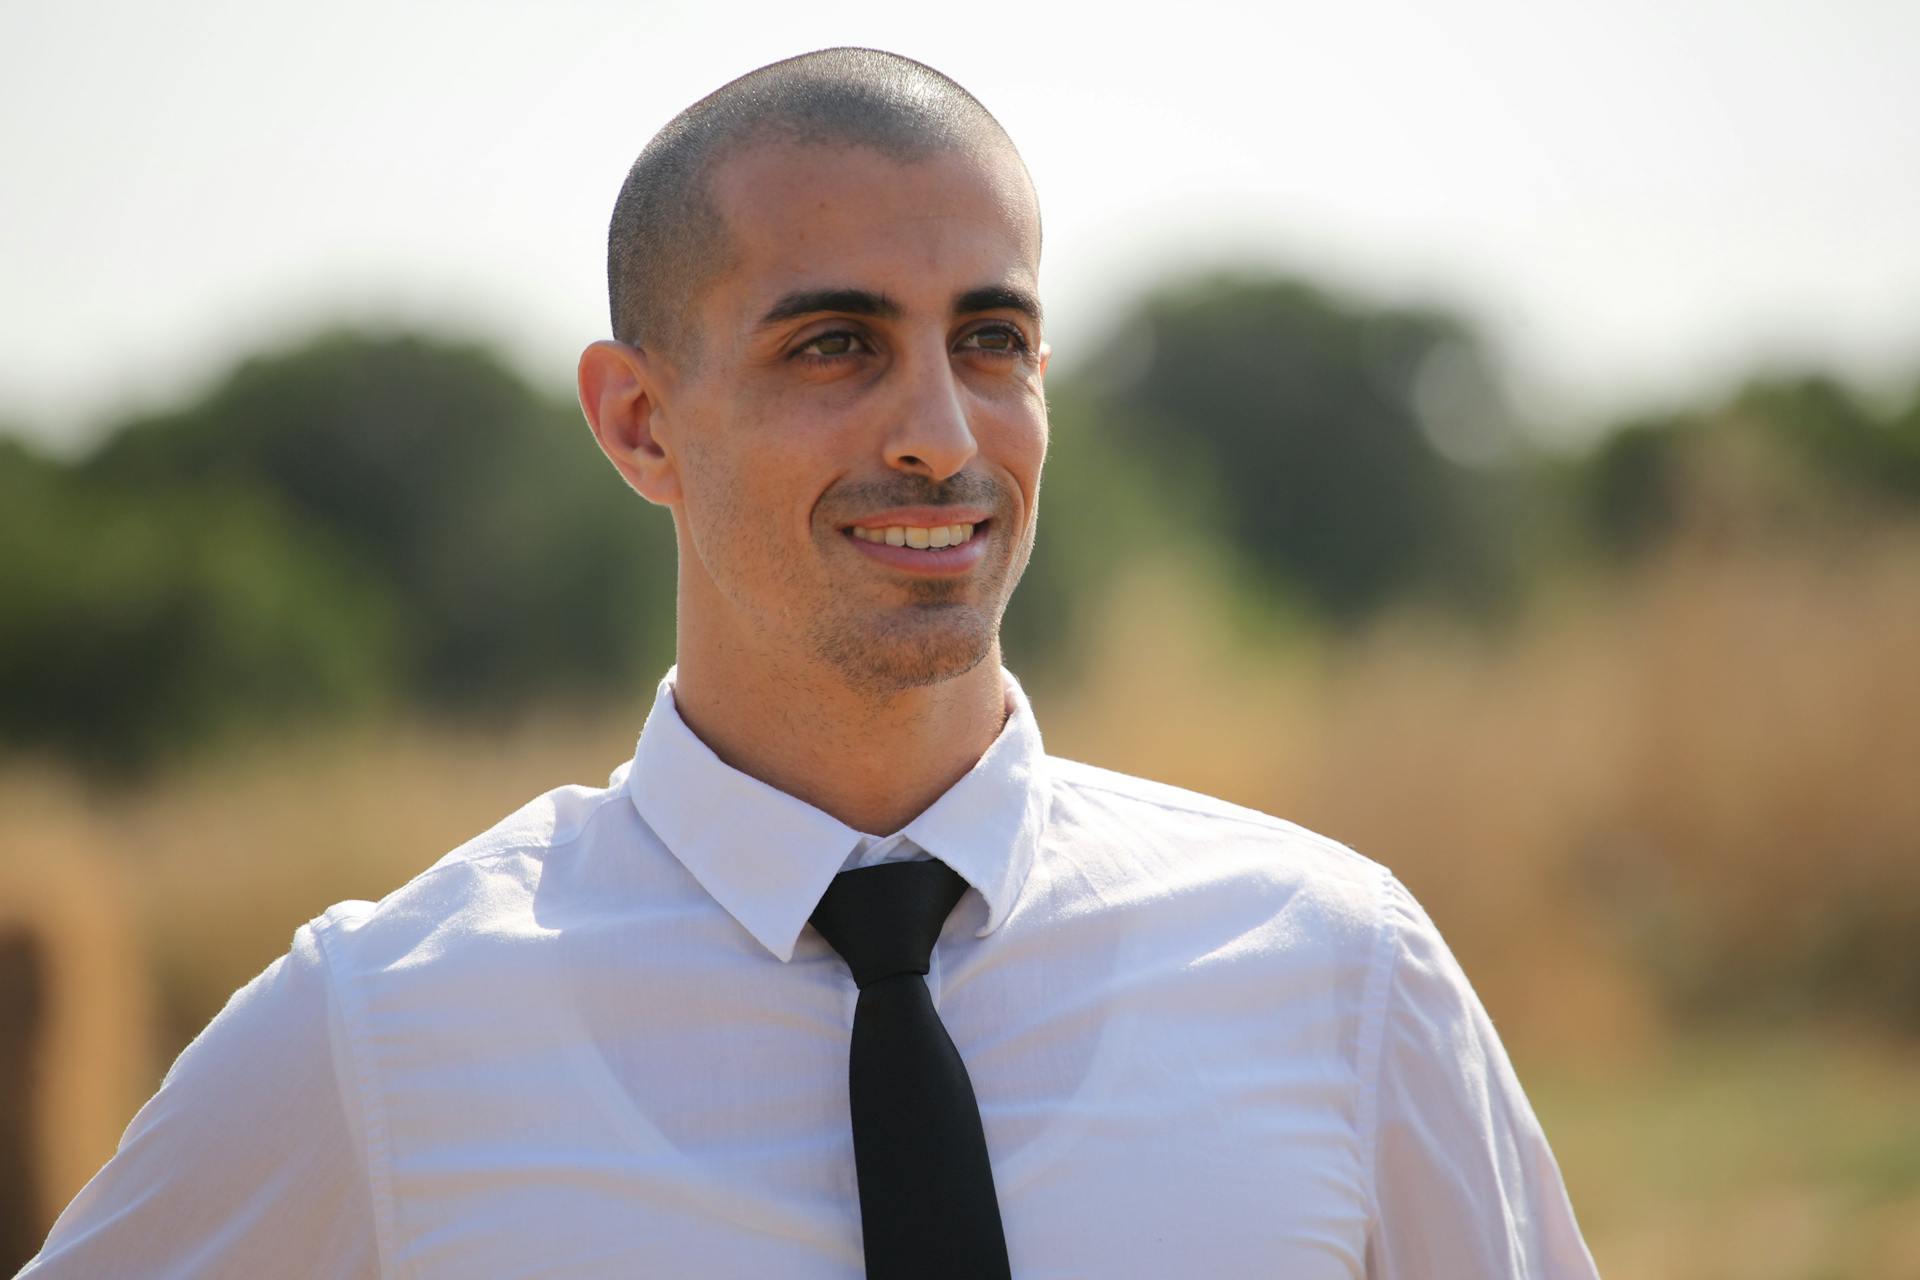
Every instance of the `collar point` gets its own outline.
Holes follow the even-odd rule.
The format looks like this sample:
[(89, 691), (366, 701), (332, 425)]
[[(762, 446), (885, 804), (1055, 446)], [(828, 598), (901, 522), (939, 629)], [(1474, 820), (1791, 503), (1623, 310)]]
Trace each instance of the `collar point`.
[(994, 933), (1001, 927), (1005, 920), (1008, 913), (1007, 911), (990, 910), (988, 918), (975, 933), (975, 938), (984, 938)]

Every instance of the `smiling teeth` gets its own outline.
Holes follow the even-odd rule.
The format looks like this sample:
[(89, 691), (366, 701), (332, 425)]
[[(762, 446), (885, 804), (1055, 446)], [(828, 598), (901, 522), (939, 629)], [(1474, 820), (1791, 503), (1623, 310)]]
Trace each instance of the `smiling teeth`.
[(932, 527), (892, 526), (880, 529), (872, 529), (856, 526), (851, 529), (853, 536), (865, 541), (922, 549), (941, 549), (959, 545), (969, 540), (975, 532), (976, 524), (967, 523)]

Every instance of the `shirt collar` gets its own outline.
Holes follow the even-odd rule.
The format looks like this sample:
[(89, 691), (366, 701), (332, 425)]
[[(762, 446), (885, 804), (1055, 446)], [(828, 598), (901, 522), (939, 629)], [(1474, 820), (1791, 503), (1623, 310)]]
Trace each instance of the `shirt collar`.
[[(806, 803), (725, 764), (683, 723), (673, 701), (674, 670), (667, 671), (643, 728), (627, 780), (628, 797), (652, 830), (716, 901), (780, 961), (790, 960), (802, 929), (832, 878), (862, 839), (862, 833)], [(985, 899), (989, 915), (978, 936), (992, 932), (1005, 920), (1025, 883), (1046, 817), (1047, 793), (1042, 742), (1030, 705), (1015, 678), (1002, 670), (1010, 714), (999, 736), (972, 769), (902, 830), (907, 838), (957, 871)]]

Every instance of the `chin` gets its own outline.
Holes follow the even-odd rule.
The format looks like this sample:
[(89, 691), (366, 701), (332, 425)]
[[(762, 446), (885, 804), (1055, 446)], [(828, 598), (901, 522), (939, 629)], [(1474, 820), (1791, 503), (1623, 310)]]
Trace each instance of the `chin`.
[(934, 610), (939, 616), (866, 628), (837, 628), (826, 618), (816, 636), (816, 651), (856, 690), (881, 695), (934, 685), (960, 677), (975, 669), (993, 653), (994, 627), (973, 609)]

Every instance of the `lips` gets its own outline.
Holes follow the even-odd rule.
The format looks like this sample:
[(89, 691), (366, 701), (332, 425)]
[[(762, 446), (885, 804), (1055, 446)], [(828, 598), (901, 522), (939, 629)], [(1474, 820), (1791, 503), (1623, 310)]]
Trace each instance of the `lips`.
[(983, 559), (988, 541), (988, 522), (983, 519), (952, 524), (923, 523), (909, 524), (879, 524), (864, 522), (845, 528), (847, 539), (858, 551), (888, 567), (919, 576), (947, 577), (965, 574)]
[(856, 539), (898, 547), (905, 546), (919, 550), (943, 548), (962, 545), (974, 536), (977, 525), (971, 522), (927, 526), (911, 525), (892, 525), (881, 527), (852, 526), (849, 531)]

